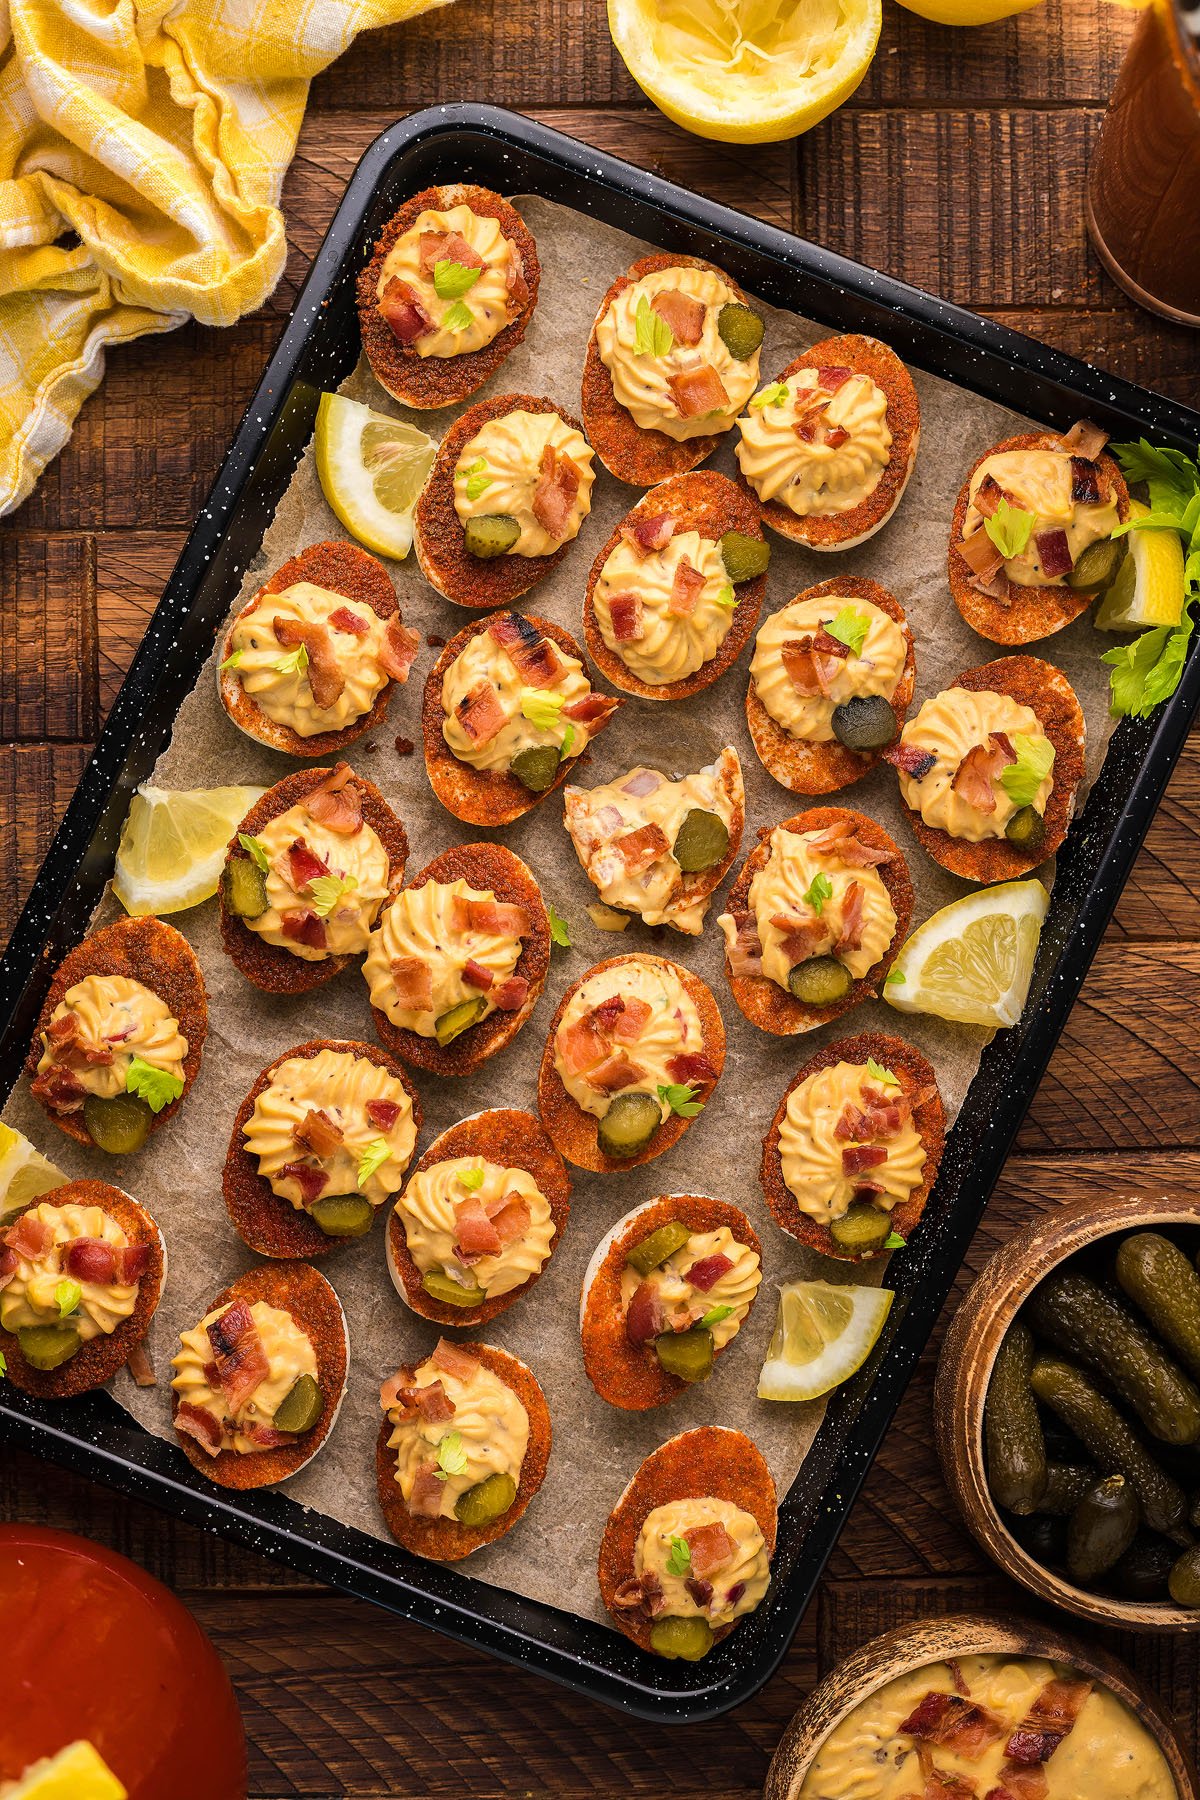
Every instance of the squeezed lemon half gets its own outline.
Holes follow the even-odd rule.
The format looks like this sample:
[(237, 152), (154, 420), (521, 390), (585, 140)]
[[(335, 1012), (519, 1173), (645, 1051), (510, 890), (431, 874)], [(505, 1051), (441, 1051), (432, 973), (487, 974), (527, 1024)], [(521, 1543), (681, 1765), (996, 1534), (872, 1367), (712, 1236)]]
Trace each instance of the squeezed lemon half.
[(890, 1290), (813, 1281), (802, 1281), (780, 1286), (776, 1326), (758, 1384), (758, 1398), (770, 1400), (799, 1401), (815, 1399), (845, 1382), (865, 1361), (880, 1336), (894, 1297)]
[(1041, 0), (898, 0), (906, 9), (932, 22), (953, 26), (980, 26), (1026, 11), (1039, 4)]
[(113, 877), (113, 890), (127, 912), (136, 916), (171, 914), (203, 902), (216, 892), (229, 841), (242, 818), (265, 790), (259, 787), (235, 786), (203, 790), (171, 791), (145, 785), (136, 792), (122, 830)]
[(413, 510), (430, 471), (437, 445), (424, 431), (338, 394), (324, 393), (318, 406), (314, 440), (316, 468), (326, 500), (343, 526), (360, 543), (376, 554), (402, 560), (407, 555), (413, 538)]
[(882, 0), (608, 0), (608, 21), (615, 46), (637, 84), (669, 118), (698, 135), (730, 142), (765, 142), (789, 138), (808, 130), (844, 101), (860, 83), (874, 55), (882, 25)]
[(933, 914), (904, 944), (884, 985), (883, 996), (897, 1011), (929, 1013), (946, 1020), (1000, 1028), (1017, 1023), (1028, 995), (1040, 934), (1049, 903), (1048, 891), (1038, 879), (1004, 883), (971, 893)]

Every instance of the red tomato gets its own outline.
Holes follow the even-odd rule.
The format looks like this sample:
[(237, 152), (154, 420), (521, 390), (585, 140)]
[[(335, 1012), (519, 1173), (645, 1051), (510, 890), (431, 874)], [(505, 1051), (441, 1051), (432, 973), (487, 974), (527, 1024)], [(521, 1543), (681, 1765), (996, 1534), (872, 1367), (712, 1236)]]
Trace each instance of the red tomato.
[(185, 1607), (163, 1586), (130, 1561), (84, 1539), (49, 1529), (16, 1524), (0, 1526), (0, 1779), (18, 1777), (29, 1764), (79, 1738), (88, 1739), (136, 1800), (246, 1800), (246, 1761), (242, 1725), (229, 1680), (212, 1645)]

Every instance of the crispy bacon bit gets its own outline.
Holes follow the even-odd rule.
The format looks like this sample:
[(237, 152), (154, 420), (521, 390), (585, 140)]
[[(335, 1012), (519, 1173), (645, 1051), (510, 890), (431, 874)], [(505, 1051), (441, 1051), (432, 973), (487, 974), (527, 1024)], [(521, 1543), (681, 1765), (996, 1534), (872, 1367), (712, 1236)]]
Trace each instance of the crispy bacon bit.
[(1021, 1765), (1006, 1761), (1000, 1772), (1000, 1783), (988, 1791), (983, 1800), (1047, 1800), (1049, 1790), (1048, 1777), (1043, 1764)]
[(819, 440), (822, 429), (824, 408), (823, 404), (815, 410), (810, 406), (794, 425), (795, 434), (802, 442), (815, 443)]
[(842, 1167), (845, 1175), (856, 1175), (886, 1163), (888, 1152), (883, 1145), (862, 1144), (845, 1146), (842, 1151)]
[(501, 1239), (478, 1196), (471, 1194), (455, 1208), (455, 1239), (460, 1248), (470, 1256), (497, 1254), (501, 1248)]
[(406, 347), (412, 345), (418, 338), (432, 329), (432, 322), (416, 290), (408, 283), (397, 277), (392, 277), (386, 285), (379, 302), (380, 310), (385, 322), (399, 343)]
[(866, 1114), (851, 1102), (846, 1102), (832, 1133), (836, 1139), (866, 1141), (870, 1135), (869, 1121)]
[(786, 673), (795, 691), (803, 697), (816, 697), (822, 693), (821, 684), (817, 676), (812, 648), (812, 637), (807, 635), (803, 638), (786, 640), (781, 648), (781, 659)]
[(344, 606), (336, 609), (329, 615), (329, 623), (334, 629), (356, 637), (367, 635), (371, 629), (368, 621), (348, 607)]
[(485, 260), (459, 232), (422, 232), (419, 241), (419, 264), (422, 275), (432, 276), (439, 261), (447, 261), (469, 268), (485, 268)]
[(817, 371), (817, 384), (820, 389), (831, 395), (837, 392), (844, 383), (852, 377), (854, 372), (852, 369), (840, 366), (831, 366), (827, 367), (819, 367)]
[(713, 1584), (706, 1580), (701, 1580), (690, 1577), (685, 1580), (685, 1589), (698, 1606), (708, 1609), (714, 1593)]
[(641, 639), (644, 634), (644, 609), (641, 597), (633, 593), (623, 592), (612, 596), (609, 601), (610, 620), (614, 637), (617, 642), (632, 642)]
[(590, 737), (595, 737), (622, 703), (620, 699), (590, 692), (564, 704), (562, 711), (563, 718), (585, 726)]
[(431, 1422), (442, 1422), (453, 1417), (456, 1409), (446, 1392), (444, 1385), (439, 1378), (424, 1386), (411, 1389), (411, 1400), (421, 1417)]
[(731, 974), (736, 977), (754, 977), (762, 975), (762, 958), (763, 950), (755, 917), (751, 912), (734, 912), (730, 915), (736, 928), (733, 943), (727, 943), (726, 952)]
[(412, 1516), (436, 1518), (440, 1515), (443, 1487), (436, 1462), (428, 1462), (417, 1468), (412, 1489), (408, 1499), (408, 1510)]
[(683, 1052), (668, 1058), (667, 1069), (672, 1081), (684, 1085), (698, 1086), (716, 1079), (716, 1073), (707, 1055), (702, 1052)]
[(650, 301), (651, 308), (669, 327), (677, 343), (686, 347), (695, 347), (702, 339), (707, 304), (677, 289), (664, 289), (655, 294)]
[(308, 846), (304, 838), (296, 838), (284, 854), (287, 883), (298, 896), (315, 880), (329, 873), (329, 864)]
[(954, 1694), (931, 1689), (912, 1714), (897, 1727), (898, 1731), (926, 1743), (940, 1746), (967, 1760), (976, 1760), (987, 1746), (998, 1741), (1005, 1729), (1003, 1722), (986, 1709)]
[(963, 758), (952, 782), (952, 789), (967, 805), (984, 814), (992, 814), (997, 806), (994, 783), (1003, 769), (1016, 761), (1016, 755), (1006, 737), (1002, 745), (994, 733), (985, 745), (974, 746)]
[(607, 1052), (607, 1046), (594, 1010), (572, 1024), (568, 1029), (559, 1032), (558, 1043), (570, 1073), (577, 1074), (597, 1063)]
[(529, 984), (526, 978), (512, 975), (495, 987), (492, 997), (498, 1010), (508, 1012), (518, 1012), (524, 1005), (529, 993)]
[(143, 1388), (156, 1385), (156, 1377), (153, 1360), (148, 1346), (144, 1340), (135, 1345), (128, 1358), (127, 1367), (137, 1386)]
[(253, 1444), (256, 1450), (268, 1450), (290, 1445), (296, 1442), (296, 1434), (278, 1430), (273, 1426), (257, 1420), (249, 1419), (240, 1424), (239, 1429)]
[(627, 874), (634, 876), (640, 874), (670, 851), (670, 843), (659, 825), (651, 823), (613, 839), (613, 846), (622, 858)]
[(668, 512), (641, 519), (632, 525), (624, 525), (621, 529), (621, 537), (641, 554), (648, 555), (665, 548), (673, 536), (676, 528), (676, 521)]
[(790, 967), (805, 961), (819, 953), (829, 934), (826, 924), (817, 918), (801, 919), (793, 915), (777, 914), (772, 917), (771, 924), (784, 933), (779, 949)]
[(656, 1574), (648, 1570), (639, 1577), (632, 1578), (621, 1586), (614, 1597), (614, 1604), (621, 1610), (631, 1611), (640, 1610), (650, 1617), (657, 1616), (665, 1607), (665, 1597), (661, 1582)]
[(461, 932), (473, 931), (508, 938), (519, 938), (529, 934), (531, 927), (530, 916), (526, 908), (517, 904), (497, 902), (493, 899), (476, 899), (457, 895), (452, 898), (451, 921), (454, 930)]
[(613, 1605), (617, 1610), (628, 1611), (638, 1610), (644, 1607), (644, 1596), (642, 1578), (634, 1577), (621, 1584), (613, 1596)]
[(303, 804), (310, 817), (336, 835), (353, 836), (362, 827), (362, 792), (355, 780), (353, 771), (347, 763), (340, 761), (325, 781), (311, 791), (304, 800)]
[(686, 618), (693, 613), (705, 584), (705, 576), (684, 558), (680, 561), (675, 570), (672, 588), (667, 610), (671, 616)]
[(632, 1086), (644, 1076), (645, 1072), (642, 1068), (627, 1057), (623, 1051), (615, 1051), (586, 1074), (587, 1085), (600, 1092), (616, 1092)]
[(398, 613), (391, 615), (386, 624), (383, 639), (377, 653), (377, 660), (384, 674), (397, 683), (406, 683), (420, 644), (419, 634), (405, 626)]
[(473, 1377), (478, 1366), (477, 1359), (443, 1337), (438, 1340), (429, 1358), (443, 1372), (468, 1383)]
[(1092, 1690), (1093, 1682), (1086, 1680), (1061, 1679), (1056, 1677), (1048, 1681), (1036, 1696), (1026, 1718), (1005, 1744), (1005, 1754), (1012, 1762), (1023, 1765), (1046, 1762), (1074, 1727), (1083, 1706)]
[(723, 1523), (715, 1522), (688, 1529), (683, 1535), (690, 1549), (692, 1573), (698, 1578), (703, 1579), (729, 1562), (734, 1555), (735, 1545)]
[(916, 744), (901, 741), (882, 751), (882, 757), (903, 773), (919, 783), (934, 768), (937, 759), (935, 755)]
[(73, 1072), (54, 1063), (31, 1082), (31, 1094), (51, 1111), (63, 1115), (78, 1111), (82, 1106), (88, 1090)]
[(399, 1398), (406, 1390), (410, 1390), (412, 1385), (412, 1371), (403, 1367), (381, 1384), (379, 1400), (381, 1410), (386, 1413), (397, 1407), (403, 1408), (405, 1403)]
[(300, 1186), (304, 1207), (310, 1207), (321, 1195), (328, 1185), (330, 1177), (326, 1172), (305, 1161), (297, 1161), (284, 1164), (279, 1172), (282, 1178), (295, 1181)]
[(486, 991), (492, 987), (494, 982), (494, 976), (492, 972), (473, 959), (468, 959), (463, 968), (463, 979), (469, 985), (481, 991)]
[(47, 1043), (52, 1060), (62, 1066), (78, 1070), (91, 1066), (111, 1066), (114, 1058), (110, 1042), (119, 1042), (128, 1035), (131, 1028), (101, 1044), (95, 1044), (84, 1038), (78, 1017), (73, 1012), (68, 1012), (60, 1018), (49, 1023), (46, 1032)]
[(391, 1131), (395, 1125), (401, 1111), (399, 1103), (383, 1098), (374, 1098), (366, 1101), (365, 1112), (369, 1124), (377, 1130), (386, 1133)]
[(53, 1228), (31, 1212), (26, 1212), (5, 1232), (3, 1241), (16, 1255), (26, 1260), (35, 1261), (44, 1255), (53, 1242)]
[(931, 1768), (925, 1776), (925, 1784), (922, 1795), (913, 1800), (976, 1800), (977, 1789), (974, 1783), (964, 1776)]
[(727, 411), (729, 404), (728, 393), (717, 371), (708, 364), (702, 363), (696, 367), (670, 374), (667, 380), (677, 411), (683, 418), (697, 418), (711, 413)]
[(75, 1280), (103, 1285), (133, 1285), (139, 1281), (149, 1261), (150, 1247), (147, 1243), (118, 1247), (102, 1239), (78, 1238), (60, 1246), (60, 1263), (65, 1273)]
[(512, 646), (508, 653), (527, 685), (536, 689), (546, 689), (554, 685), (563, 672), (563, 664), (553, 644), (547, 638), (541, 638), (529, 648)]
[(344, 1142), (344, 1133), (324, 1109), (309, 1108), (303, 1120), (293, 1130), (294, 1139), (303, 1145), (317, 1157), (333, 1156)]
[(280, 915), (280, 930), (283, 936), (293, 942), (319, 950), (326, 949), (327, 939), (325, 922), (310, 908), (286, 911)]
[(488, 677), (482, 676), (457, 704), (455, 711), (457, 719), (472, 744), (476, 746), (485, 745), (498, 735), (506, 723), (506, 715), (501, 705), (497, 691)]
[(16, 1273), (18, 1265), (18, 1259), (16, 1253), (6, 1246), (0, 1252), (0, 1292), (6, 1287)]
[[(982, 479), (974, 497), (973, 505), (984, 519), (994, 516), (1002, 500), (1007, 498), (1005, 491), (990, 472)], [(986, 538), (985, 532), (981, 534)]]
[(489, 1215), (502, 1244), (509, 1244), (523, 1239), (529, 1230), (532, 1222), (531, 1209), (523, 1197), (514, 1192), (506, 1196), (499, 1210)]
[(665, 1310), (657, 1287), (649, 1281), (641, 1281), (635, 1289), (626, 1312), (625, 1323), (626, 1337), (631, 1346), (638, 1348), (649, 1342), (663, 1331), (666, 1323)]
[(1071, 502), (1087, 505), (1098, 505), (1101, 500), (1098, 465), (1093, 461), (1082, 457), (1072, 456), (1070, 460), (1071, 464)]
[(734, 1267), (732, 1260), (727, 1256), (719, 1252), (700, 1259), (691, 1265), (686, 1274), (686, 1279), (702, 1292), (709, 1292), (716, 1283)]
[(1089, 421), (1082, 420), (1075, 423), (1061, 438), (1061, 448), (1069, 454), (1090, 460), (1096, 460), (1109, 440), (1109, 434)]
[(319, 708), (331, 708), (337, 701), (345, 689), (345, 677), (338, 662), (332, 636), (326, 623), (293, 620), (277, 615), (272, 619), (272, 628), (277, 641), (288, 650), (303, 645), (307, 652), (308, 662), (305, 672), (314, 700)]
[(609, 1027), (612, 1036), (618, 1043), (635, 1043), (652, 1016), (651, 1004), (632, 996), (622, 1000), (619, 1011)]
[(1074, 564), (1066, 531), (1061, 527), (1036, 533), (1034, 539), (1037, 555), (1043, 571), (1049, 578), (1056, 579), (1069, 574)]
[(249, 1399), (269, 1373), (268, 1359), (249, 1305), (243, 1299), (236, 1299), (205, 1329), (213, 1350), (216, 1377), (230, 1412), (235, 1413)]
[(598, 1027), (605, 1036), (615, 1035), (616, 1026), (626, 1010), (627, 1003), (623, 996), (615, 994), (609, 996), (592, 1009), (592, 1015), (596, 1019)]
[(968, 536), (960, 540), (955, 547), (974, 577), (981, 581), (990, 581), (1003, 566), (1005, 558), (982, 526)]
[(864, 917), (865, 886), (857, 881), (851, 881), (847, 886), (842, 901), (842, 912), (840, 932), (833, 946), (833, 955), (843, 958), (861, 948)]
[(221, 1448), (221, 1427), (217, 1419), (205, 1409), (184, 1401), (176, 1409), (174, 1423), (177, 1430), (193, 1438), (209, 1454), (215, 1456)]
[(427, 1012), (432, 1010), (433, 1000), (432, 969), (423, 959), (415, 956), (392, 958), (389, 968), (396, 997), (397, 1006), (404, 1011)]
[(831, 425), (826, 424), (824, 439), (825, 445), (833, 450), (839, 448), (849, 440), (850, 433), (843, 426)]
[(543, 450), (539, 468), (539, 477), (531, 505), (534, 518), (552, 539), (559, 540), (564, 537), (579, 490), (581, 479), (579, 470), (571, 459), (547, 443)]
[(531, 647), (539, 641), (539, 634), (536, 627), (523, 615), (507, 611), (494, 619), (488, 628), (488, 634), (502, 651), (510, 654), (514, 648)]

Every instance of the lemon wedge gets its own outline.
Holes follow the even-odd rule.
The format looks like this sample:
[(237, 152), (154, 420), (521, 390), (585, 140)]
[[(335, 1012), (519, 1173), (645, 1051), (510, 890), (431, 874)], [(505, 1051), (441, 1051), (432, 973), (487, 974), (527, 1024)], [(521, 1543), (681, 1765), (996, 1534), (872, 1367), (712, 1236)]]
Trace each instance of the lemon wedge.
[(266, 790), (258, 787), (236, 786), (211, 789), (171, 791), (144, 785), (135, 795), (121, 833), (113, 877), (113, 890), (128, 913), (137, 916), (173, 913), (201, 903), (216, 892), (228, 844), (243, 816)]
[(890, 1290), (812, 1281), (802, 1281), (780, 1286), (776, 1326), (756, 1390), (760, 1399), (787, 1401), (813, 1400), (842, 1384), (862, 1366), (880, 1336), (894, 1297)]
[(731, 142), (767, 142), (793, 137), (811, 128), (849, 97), (861, 82), (874, 55), (882, 26), (882, 0), (808, 0), (785, 5), (779, 0), (608, 0), (608, 20), (613, 42), (635, 81), (666, 116), (699, 136)]
[(66, 1175), (41, 1154), (22, 1133), (0, 1122), (0, 1220), (66, 1181)]
[[(1147, 627), (1178, 625), (1182, 616), (1185, 587), (1185, 572), (1182, 540), (1176, 531), (1155, 529), (1130, 532), (1127, 536), (1128, 553), (1093, 617), (1094, 627), (1104, 631), (1138, 631)], [(1143, 516), (1150, 509), (1138, 501), (1131, 501), (1131, 517)]]
[(911, 12), (936, 23), (953, 26), (980, 26), (1026, 11), (1039, 4), (1041, 0), (900, 0), (900, 4)]
[(67, 1746), (56, 1755), (41, 1759), (14, 1782), (0, 1787), (4, 1800), (127, 1800), (128, 1791), (112, 1772), (90, 1743), (80, 1740)]
[(947, 1020), (997, 1028), (1016, 1024), (1028, 995), (1040, 934), (1049, 903), (1048, 891), (1038, 879), (1002, 883), (967, 895), (933, 914), (905, 942), (884, 985), (884, 997), (897, 1011), (928, 1013)]
[(430, 471), (436, 450), (435, 441), (417, 428), (335, 393), (323, 393), (318, 409), (314, 442), (316, 466), (325, 498), (340, 522), (360, 543), (375, 554), (398, 559), (406, 557), (413, 539), (413, 510)]

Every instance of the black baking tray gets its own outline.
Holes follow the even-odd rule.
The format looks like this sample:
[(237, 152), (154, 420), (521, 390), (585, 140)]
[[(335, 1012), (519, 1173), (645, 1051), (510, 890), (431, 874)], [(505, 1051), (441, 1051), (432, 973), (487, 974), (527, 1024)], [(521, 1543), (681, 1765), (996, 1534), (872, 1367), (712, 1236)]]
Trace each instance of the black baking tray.
[[(1143, 434), (1193, 452), (1200, 437), (1200, 414), (843, 258), (713, 203), (517, 115), (487, 106), (449, 105), (417, 113), (381, 134), (359, 164), (213, 488), (173, 572), (1, 962), (0, 1093), (16, 1082), (53, 966), (83, 933), (107, 878), (133, 788), (148, 776), (312, 431), (320, 389), (336, 387), (359, 356), (354, 284), (380, 226), (410, 193), (429, 184), (469, 179), (507, 193), (533, 192), (584, 211), (670, 250), (713, 257), (750, 290), (839, 330), (876, 333), (910, 362), (1059, 428), (1086, 414), (1122, 439)], [(281, 1493), (214, 1492), (174, 1446), (143, 1431), (103, 1392), (60, 1404), (38, 1403), (0, 1385), (0, 1436), (398, 1613), (643, 1717), (682, 1722), (715, 1716), (753, 1695), (780, 1662), (944, 1301), (1181, 749), (1200, 696), (1200, 656), (1194, 648), (1176, 696), (1149, 722), (1121, 722), (1101, 772), (1062, 850), (1030, 1001), (1021, 1023), (991, 1043), (951, 1134), (936, 1187), (911, 1246), (891, 1258), (887, 1278), (897, 1295), (884, 1337), (866, 1367), (834, 1396), (808, 1456), (782, 1504), (775, 1580), (767, 1600), (698, 1665), (658, 1661), (602, 1625), (474, 1581), (301, 1507)]]

